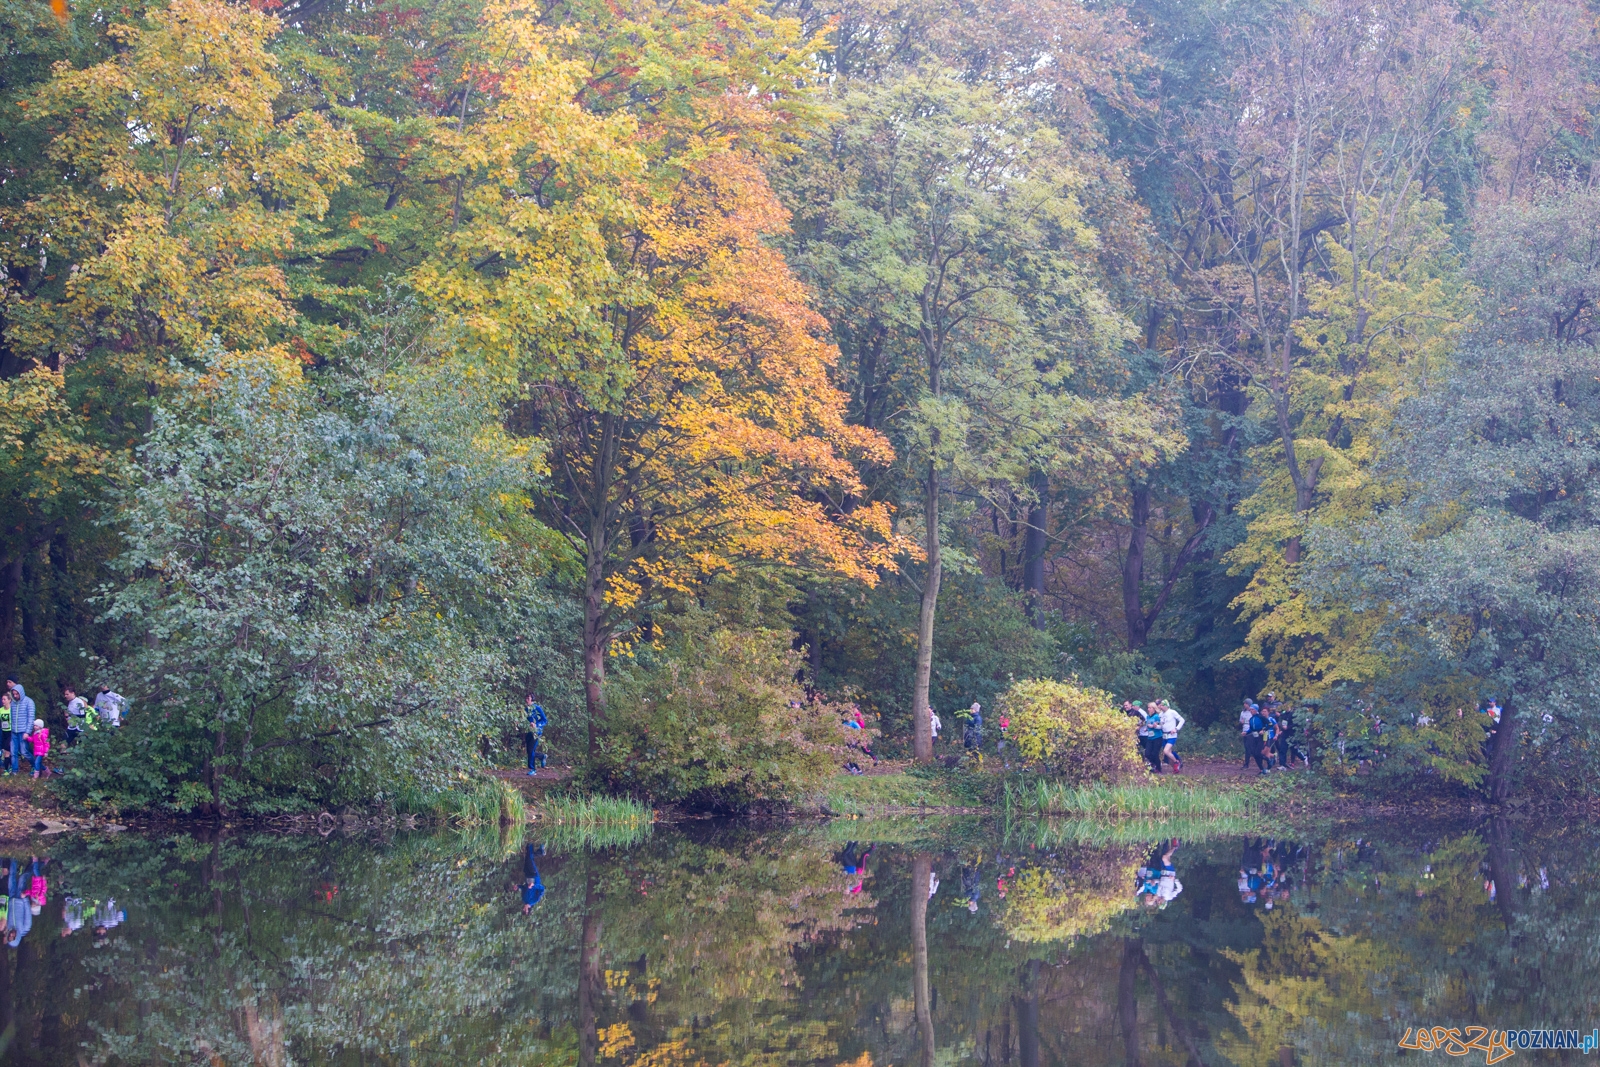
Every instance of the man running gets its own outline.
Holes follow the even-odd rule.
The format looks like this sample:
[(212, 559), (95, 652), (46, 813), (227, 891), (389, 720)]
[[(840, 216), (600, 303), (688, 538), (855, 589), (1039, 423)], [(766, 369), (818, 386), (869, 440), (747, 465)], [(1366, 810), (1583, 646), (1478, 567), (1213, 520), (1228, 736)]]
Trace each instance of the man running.
[(1245, 728), (1246, 761), (1240, 772), (1248, 767), (1251, 760), (1256, 762), (1260, 774), (1264, 775), (1269, 771), (1265, 751), (1266, 739), (1269, 729), (1266, 717), (1258, 707), (1253, 709)]
[(1185, 718), (1164, 700), (1159, 702), (1162, 743), (1161, 760), (1163, 764), (1169, 760), (1174, 764), (1174, 773), (1182, 774), (1182, 760), (1176, 755), (1174, 746), (1179, 732), (1185, 724)]

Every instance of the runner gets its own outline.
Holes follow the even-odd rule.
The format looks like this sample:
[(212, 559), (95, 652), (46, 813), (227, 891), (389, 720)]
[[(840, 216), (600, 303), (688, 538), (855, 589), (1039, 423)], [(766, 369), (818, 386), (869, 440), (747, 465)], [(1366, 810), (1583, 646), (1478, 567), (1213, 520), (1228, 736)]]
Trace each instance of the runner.
[(1161, 774), (1159, 754), (1159, 748), (1155, 746), (1154, 735), (1141, 703), (1124, 701), (1124, 712), (1134, 719), (1136, 724), (1136, 742), (1140, 755), (1154, 774)]
[(1268, 730), (1267, 719), (1258, 708), (1254, 708), (1245, 728), (1246, 760), (1243, 769), (1247, 767), (1252, 759), (1256, 762), (1260, 775), (1268, 774), (1266, 759), (1264, 753), (1265, 739)]
[(1292, 739), (1295, 729), (1292, 709), (1286, 707), (1278, 712), (1278, 727), (1277, 746), (1278, 766), (1284, 770), (1288, 770), (1295, 752)]
[(121, 728), (125, 706), (125, 699), (106, 685), (101, 685), (97, 694), (94, 699), (94, 707), (102, 718), (114, 729)]
[(75, 688), (69, 685), (63, 688), (63, 696), (66, 702), (66, 735), (65, 742), (68, 747), (74, 747), (86, 727), (87, 701), (77, 695)]
[(1147, 746), (1146, 757), (1151, 765), (1154, 774), (1163, 774), (1162, 754), (1164, 742), (1160, 707), (1153, 702), (1145, 709), (1146, 741)]
[(1170, 759), (1174, 766), (1174, 773), (1182, 774), (1182, 760), (1176, 755), (1174, 746), (1179, 733), (1185, 724), (1185, 718), (1164, 700), (1159, 702), (1162, 740), (1161, 760), (1163, 764)]
[(1245, 753), (1244, 762), (1241, 766), (1241, 771), (1247, 768), (1252, 758), (1252, 748), (1250, 723), (1254, 710), (1253, 702), (1248, 698), (1244, 698), (1239, 717), (1240, 731)]

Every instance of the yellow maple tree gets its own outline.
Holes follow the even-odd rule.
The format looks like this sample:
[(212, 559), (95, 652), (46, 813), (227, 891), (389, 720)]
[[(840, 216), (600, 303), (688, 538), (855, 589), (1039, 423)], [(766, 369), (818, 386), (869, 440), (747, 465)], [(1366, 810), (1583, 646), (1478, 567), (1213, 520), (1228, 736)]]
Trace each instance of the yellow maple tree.
[[(815, 567), (869, 584), (904, 550), (884, 505), (866, 503), (855, 464), (892, 458), (883, 436), (845, 422), (846, 397), (830, 380), (837, 354), (804, 289), (766, 239), (786, 229), (787, 217), (741, 137), (765, 138), (776, 119), (740, 90), (729, 62), (723, 83), (694, 83), (675, 107), (586, 108), (584, 68), (559, 54), (561, 36), (540, 26), (514, 1), (487, 10), (487, 35), (502, 63), (482, 76), (499, 88), (490, 116), (458, 133), (463, 212), (439, 254), (414, 272), (414, 285), (457, 318), (472, 349), (521, 391), (512, 426), (550, 442), (551, 477), (540, 503), (541, 517), (567, 539), (583, 570), (585, 676), (591, 732), (603, 714), (606, 659), (612, 641), (669, 592), (691, 592), (706, 578), (754, 560)], [(724, 35), (724, 55), (751, 45), (738, 9), (701, 13), (706, 36)]]

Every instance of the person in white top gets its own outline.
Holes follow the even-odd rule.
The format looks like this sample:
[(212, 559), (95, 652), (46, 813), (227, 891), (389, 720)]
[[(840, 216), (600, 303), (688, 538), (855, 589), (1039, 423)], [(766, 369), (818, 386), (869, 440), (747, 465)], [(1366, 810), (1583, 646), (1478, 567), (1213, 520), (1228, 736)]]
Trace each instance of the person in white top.
[(1174, 773), (1182, 773), (1182, 762), (1175, 752), (1174, 747), (1177, 736), (1185, 724), (1185, 718), (1164, 700), (1160, 702), (1163, 741), (1162, 758), (1163, 765), (1169, 760), (1174, 764)]
[(942, 729), (942, 722), (940, 718), (930, 706), (928, 710), (930, 721), (932, 740), (936, 743)]
[(97, 713), (113, 728), (120, 727), (124, 705), (124, 698), (119, 694), (111, 690), (109, 686), (101, 685), (93, 702)]

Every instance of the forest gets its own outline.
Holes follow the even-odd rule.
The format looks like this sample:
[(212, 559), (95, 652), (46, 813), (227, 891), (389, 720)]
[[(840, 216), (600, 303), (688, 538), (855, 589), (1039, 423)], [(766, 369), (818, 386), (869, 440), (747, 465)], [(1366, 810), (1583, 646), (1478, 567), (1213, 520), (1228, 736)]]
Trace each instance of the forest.
[[(0, 0), (0, 662), (58, 719), (65, 687), (127, 696), (129, 724), (71, 752), (62, 788), (88, 807), (273, 813), (454, 788), (516, 743), (527, 693), (549, 708), (554, 749), (602, 786), (731, 807), (785, 797), (838, 765), (841, 707), (860, 706), (881, 755), (931, 756), (930, 720), (1043, 678), (1180, 704), (1194, 727), (1229, 724), (1241, 698), (1272, 691), (1333, 717), (1355, 707), (1400, 727), (1387, 783), (1486, 791), (1497, 801), (1537, 781), (1587, 789), (1600, 719), (1600, 187), (1600, 41), (1586, 0), (1135, 0), (1125, 5), (1074, 0), (162, 0), (111, 8), (77, 0)], [(1497, 744), (1480, 746), (1477, 707), (1491, 697), (1504, 709)]]

